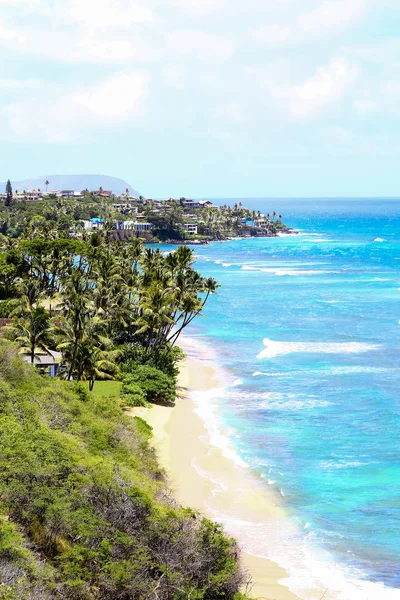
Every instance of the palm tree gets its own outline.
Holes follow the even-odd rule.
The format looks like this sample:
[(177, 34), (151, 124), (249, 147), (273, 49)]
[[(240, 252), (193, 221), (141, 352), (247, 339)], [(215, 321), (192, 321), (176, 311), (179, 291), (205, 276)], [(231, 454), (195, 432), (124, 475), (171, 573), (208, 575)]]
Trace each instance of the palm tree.
[(61, 307), (61, 312), (63, 316), (62, 326), (57, 328), (57, 332), (63, 341), (58, 347), (68, 355), (70, 365), (68, 379), (71, 379), (76, 364), (78, 345), (84, 338), (94, 312), (91, 304), (92, 292), (90, 284), (83, 274), (75, 271), (69, 278), (63, 289), (63, 301)]
[(46, 187), (46, 192), (47, 194), (48, 187), (50, 183), (51, 182), (46, 179), (46, 181), (44, 183)]
[(119, 371), (116, 361), (122, 356), (121, 351), (111, 351), (103, 350), (98, 347), (88, 338), (79, 344), (77, 355), (77, 369), (76, 378), (78, 381), (85, 380), (89, 381), (89, 388), (92, 392), (96, 379), (105, 379), (112, 380)]
[(23, 318), (14, 317), (14, 326), (7, 328), (14, 340), (20, 347), (21, 353), (28, 354), (32, 365), (37, 354), (37, 349), (47, 354), (50, 354), (49, 345), (51, 342), (51, 335), (50, 316), (49, 312), (42, 307), (36, 307), (31, 310), (26, 312)]

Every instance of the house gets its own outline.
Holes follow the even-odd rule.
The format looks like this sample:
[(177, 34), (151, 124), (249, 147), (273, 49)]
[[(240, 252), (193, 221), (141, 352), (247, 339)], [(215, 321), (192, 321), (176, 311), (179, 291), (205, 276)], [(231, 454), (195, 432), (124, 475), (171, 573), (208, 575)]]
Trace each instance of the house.
[(73, 190), (61, 190), (56, 193), (57, 197), (62, 198), (74, 198), (75, 196), (75, 191)]
[(191, 223), (187, 223), (183, 225), (185, 232), (191, 235), (197, 235), (198, 231), (198, 227), (197, 224)]
[(218, 209), (218, 207), (208, 200), (200, 200), (198, 203), (200, 208)]
[(103, 228), (104, 224), (104, 219), (98, 218), (93, 218), (90, 220), (83, 220), (83, 223), (85, 231), (91, 231), (100, 230)]
[(182, 198), (180, 201), (181, 204), (184, 209), (192, 209), (199, 208), (199, 202), (195, 201), (191, 199)]
[(113, 210), (114, 210), (123, 214), (133, 213), (133, 214), (137, 213), (138, 209), (136, 205), (135, 207), (131, 202), (127, 201), (121, 201), (117, 203), (113, 203), (112, 206)]
[(13, 199), (17, 201), (36, 202), (42, 201), (43, 195), (40, 191), (34, 190), (33, 191), (25, 192), (15, 192), (13, 195)]
[(116, 230), (120, 231), (121, 230), (134, 230), (135, 228), (135, 222), (133, 221), (115, 221), (115, 226)]
[(117, 231), (128, 231), (143, 232), (147, 232), (152, 231), (154, 227), (152, 223), (145, 222), (129, 221), (115, 221), (115, 227)]
[(269, 223), (269, 219), (265, 217), (262, 216), (253, 221), (254, 227), (259, 228), (265, 228), (267, 227)]
[(135, 231), (138, 232), (148, 232), (153, 230), (154, 229), (154, 225), (152, 223), (144, 222), (136, 222), (134, 223), (135, 227)]
[(91, 190), (90, 194), (95, 197), (110, 198), (114, 195), (113, 194), (111, 190), (106, 190), (98, 189), (100, 190), (92, 191)]
[[(55, 377), (59, 374), (62, 367), (62, 354), (58, 352), (54, 351), (50, 351), (47, 353), (39, 353), (35, 355), (33, 365), (44, 374), (50, 375), (51, 377)], [(29, 355), (25, 354), (23, 356), (23, 361), (26, 363), (31, 363), (31, 359)]]

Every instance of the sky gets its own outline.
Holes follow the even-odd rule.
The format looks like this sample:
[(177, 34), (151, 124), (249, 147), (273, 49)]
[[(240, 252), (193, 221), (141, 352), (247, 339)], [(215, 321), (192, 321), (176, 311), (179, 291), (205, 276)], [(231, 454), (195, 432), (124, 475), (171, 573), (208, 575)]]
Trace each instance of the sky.
[(400, 196), (400, 0), (0, 0), (0, 181), (52, 174), (99, 173), (123, 178), (146, 197), (247, 197)]

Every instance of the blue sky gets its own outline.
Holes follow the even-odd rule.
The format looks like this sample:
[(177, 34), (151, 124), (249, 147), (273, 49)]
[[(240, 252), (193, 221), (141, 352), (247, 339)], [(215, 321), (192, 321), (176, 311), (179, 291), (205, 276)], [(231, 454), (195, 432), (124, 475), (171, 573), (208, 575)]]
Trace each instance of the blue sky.
[(146, 196), (234, 197), (239, 196), (400, 196), (400, 0), (127, 0), (0, 0), (0, 180), (17, 179), (44, 174), (101, 173), (124, 178)]

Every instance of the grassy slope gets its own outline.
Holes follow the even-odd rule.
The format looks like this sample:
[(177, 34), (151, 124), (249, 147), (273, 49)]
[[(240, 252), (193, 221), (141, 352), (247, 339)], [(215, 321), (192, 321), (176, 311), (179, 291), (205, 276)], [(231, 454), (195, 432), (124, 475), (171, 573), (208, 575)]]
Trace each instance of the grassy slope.
[(122, 382), (116, 381), (97, 381), (92, 392), (94, 397), (97, 398), (105, 397), (110, 398), (119, 398), (122, 385)]
[(220, 527), (177, 505), (171, 498), (148, 441), (151, 432), (145, 421), (125, 417), (117, 400), (89, 394), (84, 390), (78, 395), (70, 383), (42, 378), (32, 367), (23, 364), (9, 345), (1, 344), (0, 351), (0, 600), (95, 599), (209, 600), (243, 598), (237, 591), (242, 580), (236, 543), (224, 535)]

